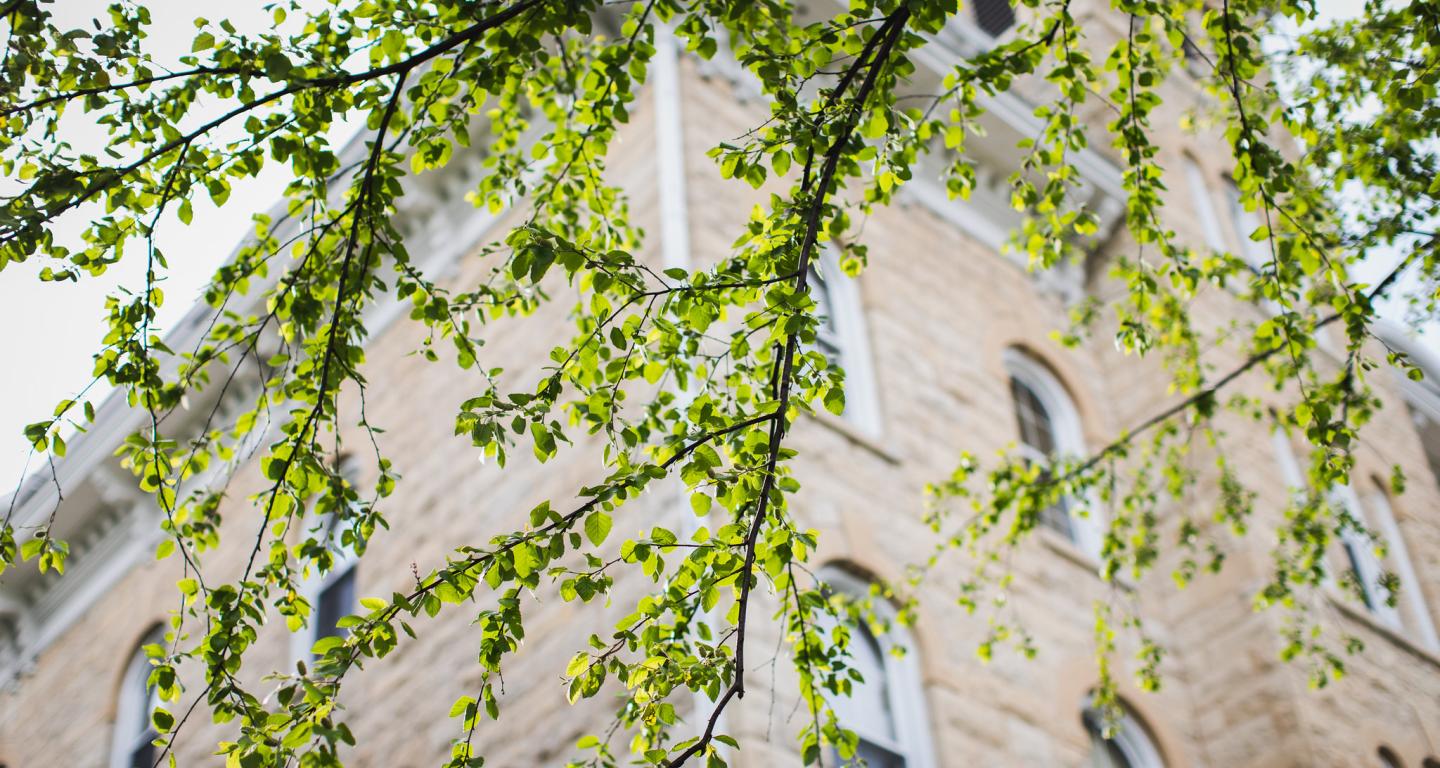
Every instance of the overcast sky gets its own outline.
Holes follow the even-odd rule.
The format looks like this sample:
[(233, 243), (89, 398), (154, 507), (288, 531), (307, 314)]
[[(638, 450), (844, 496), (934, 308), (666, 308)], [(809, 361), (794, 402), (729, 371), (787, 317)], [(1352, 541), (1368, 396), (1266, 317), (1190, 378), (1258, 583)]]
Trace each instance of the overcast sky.
[[(48, 417), (57, 401), (72, 396), (90, 380), (93, 352), (99, 349), (105, 326), (104, 298), (119, 287), (143, 285), (143, 259), (135, 252), (102, 277), (74, 283), (41, 283), (35, 278), (42, 264), (35, 262), (8, 266), (0, 275), (0, 326), (8, 330), (0, 338), (0, 358), (10, 362), (0, 367), (0, 498), (18, 481), (30, 451), (21, 434), (24, 425)], [(162, 285), (166, 298), (157, 326), (163, 330), (179, 320), (196, 299), (208, 278), (250, 227), (250, 215), (267, 209), (278, 200), (286, 182), (285, 169), (270, 164), (259, 178), (236, 184), (227, 206), (216, 210), (203, 195), (195, 200), (193, 221), (187, 228), (172, 216), (162, 223), (158, 240), (171, 266)], [(160, 60), (169, 60), (188, 51), (196, 16), (231, 19), (241, 31), (269, 27), (269, 17), (258, 0), (237, 3), (220, 0), (149, 0), (155, 22), (149, 39)], [(61, 17), (82, 24), (109, 0), (65, 0), (55, 4)], [(62, 241), (73, 240), (84, 227), (88, 210), (63, 220), (57, 230)], [(1346, 15), (1358, 11), (1361, 0), (1320, 0), (1326, 13)], [(71, 122), (78, 132), (68, 138), (80, 146), (102, 137), (92, 123)], [(103, 394), (92, 391), (89, 399), (98, 404)]]
[[(125, 259), (101, 278), (84, 278), (78, 283), (42, 283), (36, 278), (43, 264), (36, 260), (6, 267), (0, 274), (0, 327), (8, 330), (0, 338), (0, 357), (10, 363), (0, 367), (0, 498), (14, 486), (31, 451), (22, 436), (23, 425), (48, 418), (58, 401), (72, 396), (92, 379), (93, 353), (99, 349), (106, 329), (104, 299), (119, 287), (143, 287), (144, 261), (139, 250), (129, 250)], [(236, 184), (226, 207), (217, 210), (203, 194), (195, 198), (192, 225), (184, 226), (172, 215), (162, 222), (157, 240), (171, 265), (161, 286), (166, 296), (157, 324), (163, 330), (176, 323), (193, 304), (215, 269), (249, 229), (251, 213), (266, 210), (281, 197), (286, 180), (285, 169), (270, 163), (259, 178)], [(160, 61), (170, 61), (189, 50), (196, 16), (217, 20), (229, 17), (241, 31), (269, 27), (270, 17), (258, 0), (237, 3), (220, 0), (148, 0), (154, 22), (148, 41)], [(52, 6), (62, 23), (89, 26), (88, 20), (107, 5), (109, 0), (64, 0)], [(76, 109), (68, 122), (66, 139), (80, 147), (91, 146), (104, 135)], [(76, 242), (94, 208), (65, 217), (56, 229), (61, 242)], [(93, 390), (89, 399), (98, 404), (104, 393)]]

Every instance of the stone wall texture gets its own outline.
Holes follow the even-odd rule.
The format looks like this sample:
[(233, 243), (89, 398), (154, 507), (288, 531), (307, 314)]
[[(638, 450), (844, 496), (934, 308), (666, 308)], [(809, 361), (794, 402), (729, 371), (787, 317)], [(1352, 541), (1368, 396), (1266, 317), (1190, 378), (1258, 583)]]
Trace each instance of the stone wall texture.
[[(1362, 637), (1367, 650), (1347, 662), (1349, 675), (1322, 690), (1310, 690), (1304, 665), (1280, 661), (1282, 614), (1255, 610), (1252, 601), (1270, 566), (1269, 535), (1287, 494), (1265, 426), (1227, 417), (1224, 450), (1259, 497), (1251, 535), (1238, 539), (1219, 532), (1229, 554), (1222, 572), (1176, 591), (1164, 560), (1151, 577), (1113, 593), (1096, 575), (1093, 561), (1061, 537), (1041, 530), (1014, 559), (1013, 609), (1034, 636), (1039, 655), (1030, 661), (1004, 651), (986, 664), (974, 654), (986, 623), (955, 606), (953, 587), (971, 564), (947, 557), (923, 587), (913, 652), (921, 669), (928, 731), (939, 766), (1085, 766), (1090, 745), (1079, 715), (1094, 680), (1093, 604), (1114, 598), (1134, 605), (1168, 650), (1161, 693), (1122, 692), (1171, 767), (1378, 766), (1377, 748), (1387, 745), (1411, 768), (1440, 753), (1440, 658), (1403, 633), (1388, 630), (1337, 593), (1318, 605), (1327, 625)], [(836, 417), (807, 418), (793, 433), (801, 491), (791, 502), (800, 521), (823, 532), (818, 560), (890, 578), (927, 556), (935, 540), (921, 520), (924, 484), (948, 475), (962, 447), (984, 457), (1018, 440), (1003, 355), (1020, 346), (1049, 366), (1076, 402), (1087, 444), (1093, 449), (1172, 401), (1159, 365), (1119, 355), (1101, 330), (1090, 344), (1066, 350), (1051, 338), (1067, 321), (1065, 306), (1014, 260), (982, 245), (908, 196), (863, 225), (872, 264), (858, 280), (882, 424), (879, 435), (864, 435)], [(526, 511), (543, 498), (562, 499), (603, 476), (603, 468), (583, 441), (543, 467), (518, 454), (504, 473), (478, 461), (467, 440), (452, 435), (454, 409), (480, 386), (453, 366), (412, 355), (423, 335), (403, 319), (373, 338), (367, 362), (367, 413), (404, 478), (385, 508), (391, 527), (376, 538), (358, 570), (361, 595), (387, 595), (413, 583), (412, 566), (426, 572), (456, 546), (523, 523)], [(178, 562), (139, 562), (0, 695), (0, 760), (9, 768), (107, 765), (121, 674), (138, 640), (174, 608)], [(361, 738), (352, 764), (406, 768), (443, 762), (458, 726), (446, 714), (456, 696), (477, 693), (475, 613), (460, 608), (414, 624), (420, 636), (352, 677), (346, 695), (350, 725)], [(482, 724), (476, 737), (494, 767), (564, 764), (577, 737), (608, 716), (609, 698), (568, 706), (562, 677), (566, 662), (591, 630), (603, 632), (639, 584), (621, 583), (613, 605), (575, 606), (543, 592), (532, 597), (525, 645), (507, 667), (502, 721)], [(726, 255), (737, 228), (767, 192), (720, 180), (704, 150), (763, 121), (767, 108), (740, 87), (689, 58), (681, 58), (681, 96), (692, 259), (699, 265)], [(1411, 479), (1409, 491), (1391, 502), (1425, 601), (1440, 614), (1440, 493), (1396, 388), (1386, 375), (1373, 381), (1387, 399), (1358, 453), (1362, 474), (1384, 476), (1398, 463)], [(794, 691), (781, 646), (777, 675), (765, 664), (750, 669), (752, 692), (727, 715), (726, 727), (747, 745), (737, 766), (796, 765)], [(609, 172), (625, 185), (650, 258), (658, 259), (660, 229), (653, 94), (646, 93), (612, 149)], [(565, 288), (557, 286), (557, 301), (533, 318), (494, 325), (482, 365), (504, 365), (517, 382), (539, 371), (549, 347), (567, 340)], [(1165, 167), (1178, 168), (1184, 150), (1200, 158), (1226, 158), (1222, 138), (1180, 130), (1182, 115), (1205, 97), (1193, 84), (1175, 83), (1155, 119)], [(262, 485), (253, 466), (237, 477), (226, 520), (232, 547), (207, 561), (219, 578), (238, 573), (246, 553), (240, 545), (258, 521), (244, 497)], [(679, 500), (658, 489), (618, 515), (616, 533), (633, 532), (681, 515)], [(213, 745), (229, 735), (200, 714), (189, 725), (178, 755), (182, 766), (218, 764)], [(251, 677), (293, 664), (284, 624), (273, 621), (246, 666)], [(1211, 481), (1194, 498), (1167, 506), (1171, 524), (1183, 514), (1208, 519), (1216, 491)], [(1207, 295), (1193, 309), (1218, 324), (1244, 310), (1227, 296)], [(449, 277), (458, 285), (484, 278), (478, 244)], [(776, 649), (776, 627), (761, 623), (749, 647)], [(1197, 222), (1178, 216), (1171, 224), (1181, 236), (1202, 243)], [(1173, 211), (1192, 211), (1186, 184), (1172, 181)], [(1086, 15), (1102, 44), (1114, 20)], [(1102, 297), (1120, 290), (1097, 277), (1086, 289)], [(1104, 246), (1112, 252), (1133, 247), (1122, 231)], [(1121, 637), (1120, 660), (1130, 659), (1134, 638)], [(1195, 466), (1211, 466), (1213, 455), (1200, 450)], [(486, 237), (504, 234), (503, 216)]]

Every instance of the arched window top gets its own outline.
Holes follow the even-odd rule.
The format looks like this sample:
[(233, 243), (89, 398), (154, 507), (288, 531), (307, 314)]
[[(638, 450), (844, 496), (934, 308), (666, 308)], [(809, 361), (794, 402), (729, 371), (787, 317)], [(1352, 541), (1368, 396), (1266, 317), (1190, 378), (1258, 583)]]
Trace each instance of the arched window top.
[[(1013, 347), (1006, 350), (1004, 363), (1009, 377), (1008, 383), (1015, 414), (1021, 459), (1042, 465), (1057, 457), (1083, 456), (1085, 449), (1079, 414), (1066, 388), (1046, 365), (1024, 351)], [(1084, 551), (1093, 555), (1100, 551), (1101, 531), (1093, 511), (1083, 516), (1076, 513), (1083, 507), (1078, 499), (1064, 498), (1041, 512), (1040, 523), (1069, 539)]]
[[(877, 635), (867, 626), (853, 627), (848, 644), (849, 664), (862, 676), (863, 682), (855, 683), (849, 697), (834, 697), (830, 703), (841, 725), (859, 736), (858, 752), (850, 763), (838, 763), (848, 768), (864, 763), (872, 768), (934, 768), (934, 761), (928, 729), (928, 718), (918, 665), (918, 651), (905, 629), (892, 621), (884, 635)], [(833, 564), (822, 570), (821, 577), (831, 590), (858, 598), (870, 594), (867, 580)], [(895, 610), (887, 602), (876, 602), (874, 609), (880, 619), (889, 620), (895, 618)], [(904, 655), (893, 652), (897, 646), (906, 649)]]
[(160, 704), (157, 690), (148, 681), (153, 667), (145, 650), (146, 646), (162, 642), (164, 638), (163, 630), (158, 626), (151, 629), (136, 646), (125, 669), (119, 690), (114, 726), (110, 764), (112, 768), (150, 768), (158, 756), (153, 742), (158, 736), (151, 722), (152, 711)]
[(1020, 424), (1022, 440), (1043, 455), (1076, 455), (1084, 452), (1083, 434), (1078, 412), (1068, 390), (1046, 364), (1022, 349), (1013, 346), (1005, 351), (1004, 362), (1010, 378), (1010, 388), (1017, 407), (1017, 417), (1024, 419)]
[[(1403, 768), (1404, 764), (1395, 752), (1387, 746), (1380, 746), (1377, 751), (1377, 757), (1381, 768)], [(1430, 765), (1432, 761), (1427, 760), (1425, 765)]]
[(1165, 763), (1147, 728), (1127, 707), (1108, 739), (1105, 734), (1103, 715), (1088, 704), (1082, 712), (1082, 720), (1090, 739), (1090, 758), (1086, 768), (1164, 768)]

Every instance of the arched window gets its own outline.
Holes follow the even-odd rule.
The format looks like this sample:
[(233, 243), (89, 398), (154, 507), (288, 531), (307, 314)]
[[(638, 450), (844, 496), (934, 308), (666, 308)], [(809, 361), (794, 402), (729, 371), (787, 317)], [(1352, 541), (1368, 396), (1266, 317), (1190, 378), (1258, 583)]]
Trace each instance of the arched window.
[(1096, 710), (1087, 706), (1082, 714), (1082, 720), (1090, 739), (1090, 757), (1087, 768), (1164, 768), (1164, 762), (1150, 735), (1142, 723), (1126, 710), (1108, 739), (1105, 734), (1103, 716)]
[(1440, 759), (1432, 757), (1427, 757), (1422, 762), (1422, 768), (1440, 768)]
[(1403, 768), (1403, 763), (1392, 749), (1386, 746), (1381, 746), (1377, 751), (1377, 755), (1381, 768)]
[(148, 633), (132, 654), (124, 672), (119, 691), (115, 717), (110, 765), (114, 768), (151, 768), (159, 755), (153, 741), (159, 736), (152, 723), (152, 713), (160, 704), (158, 690), (150, 684), (149, 679), (153, 666), (145, 650), (145, 646), (163, 642), (163, 631), (157, 627)]
[[(1005, 361), (1020, 440), (1019, 451), (1025, 460), (1038, 463), (1047, 462), (1058, 456), (1079, 456), (1085, 452), (1078, 414), (1065, 388), (1046, 366), (1019, 350), (1013, 348), (1006, 351)], [(1100, 549), (1100, 531), (1092, 512), (1083, 518), (1077, 514), (1080, 507), (1077, 499), (1063, 498), (1041, 513), (1041, 523), (1065, 536), (1087, 553), (1096, 554)]]
[(845, 275), (841, 268), (835, 250), (827, 247), (817, 252), (818, 264), (812, 264), (807, 279), (811, 298), (815, 301), (818, 320), (814, 349), (845, 371), (845, 407), (842, 415), (845, 420), (869, 436), (879, 435), (880, 420), (869, 346), (862, 305), (856, 280)]
[[(838, 763), (846, 768), (933, 768), (934, 761), (928, 729), (928, 720), (915, 647), (905, 629), (892, 621), (884, 636), (875, 636), (867, 626), (853, 627), (848, 644), (849, 662), (864, 680), (855, 684), (849, 697), (835, 697), (830, 703), (841, 726), (855, 732), (859, 739), (858, 751), (851, 761)], [(823, 570), (821, 576), (831, 590), (857, 597), (868, 594), (867, 583), (842, 569), (830, 567)], [(893, 619), (895, 614), (888, 604), (880, 603), (875, 609), (882, 619)], [(903, 655), (893, 652), (897, 646), (906, 650)]]
[(999, 37), (1016, 24), (1016, 18), (1014, 10), (1010, 0), (975, 0), (973, 5), (976, 24), (979, 28), (991, 37)]

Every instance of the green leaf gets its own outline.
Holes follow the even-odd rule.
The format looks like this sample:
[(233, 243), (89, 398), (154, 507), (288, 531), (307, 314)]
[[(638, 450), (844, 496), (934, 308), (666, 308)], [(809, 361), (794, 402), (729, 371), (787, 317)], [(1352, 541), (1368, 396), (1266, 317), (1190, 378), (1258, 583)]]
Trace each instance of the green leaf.
[(605, 541), (612, 527), (612, 517), (601, 511), (597, 510), (590, 513), (584, 520), (584, 533), (591, 544), (598, 547)]

